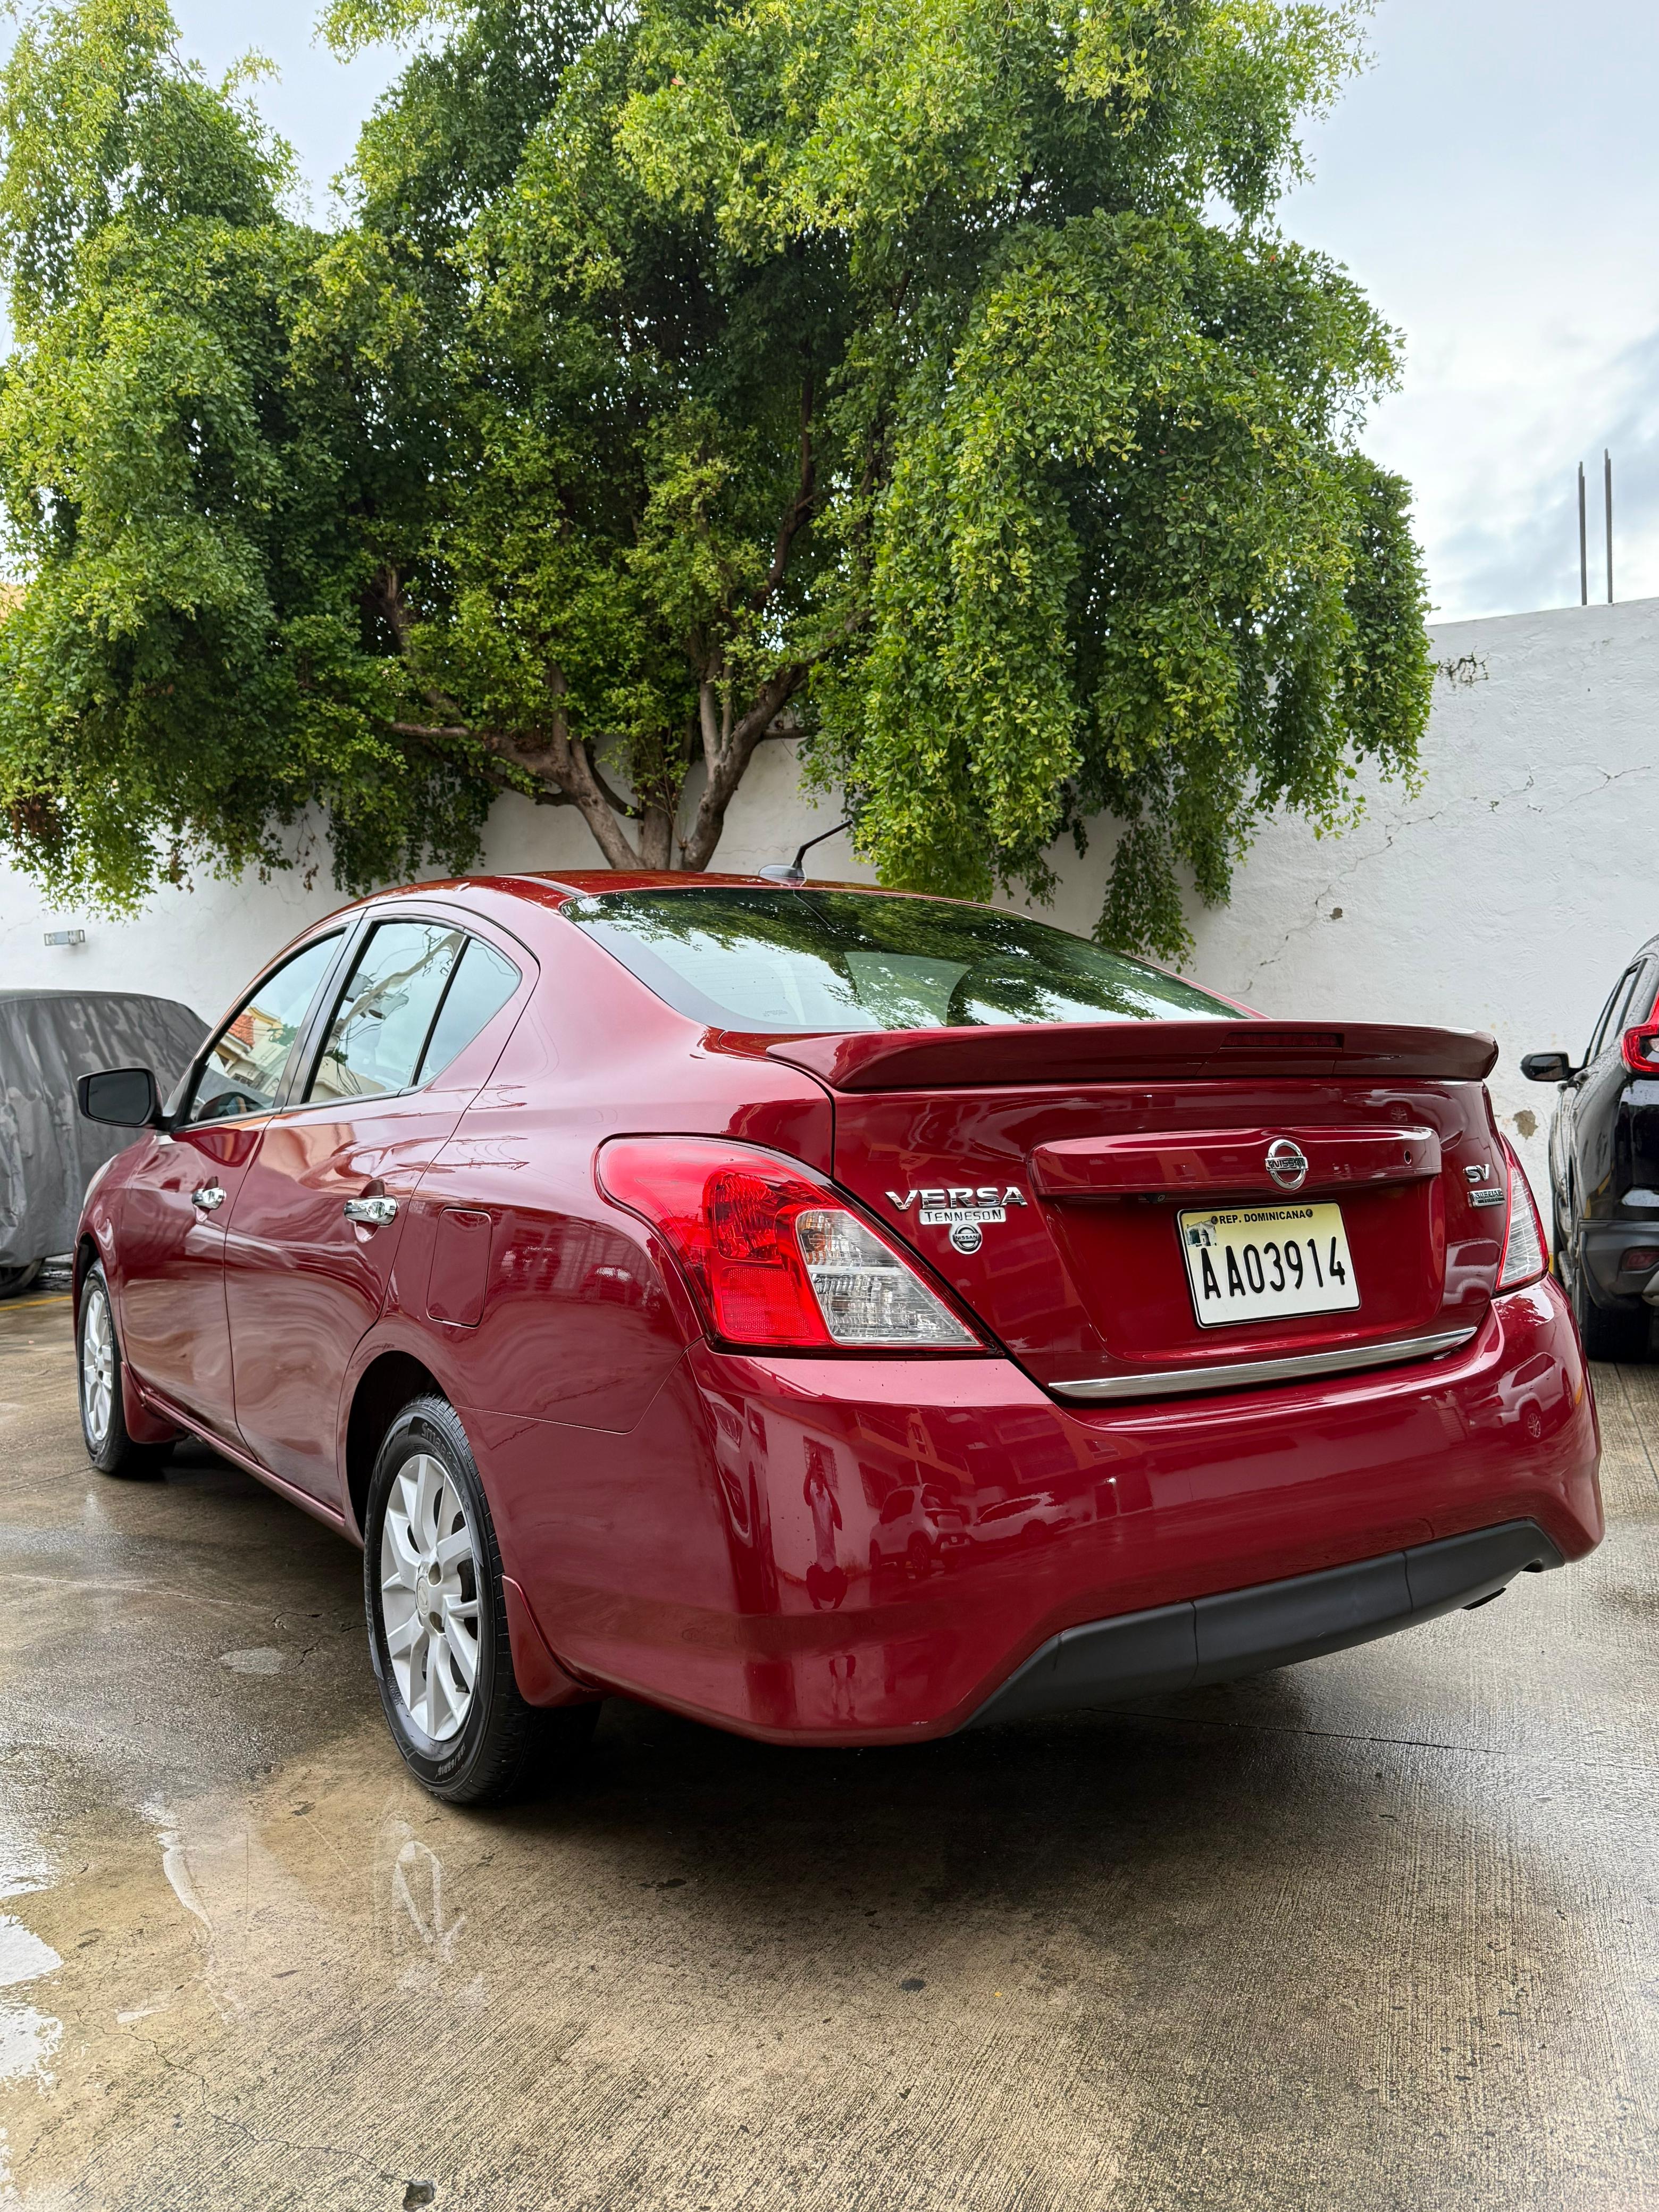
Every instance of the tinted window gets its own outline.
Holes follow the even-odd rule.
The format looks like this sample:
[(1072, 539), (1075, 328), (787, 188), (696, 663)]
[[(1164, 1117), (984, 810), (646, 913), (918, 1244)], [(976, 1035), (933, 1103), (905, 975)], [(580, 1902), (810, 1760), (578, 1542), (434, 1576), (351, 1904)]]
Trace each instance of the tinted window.
[(437, 1016), (417, 1073), (417, 1080), (423, 1082), (442, 1073), (516, 993), (521, 979), (520, 970), (499, 952), (476, 939), (469, 939)]
[(1160, 1018), (1237, 1018), (1235, 1010), (1197, 988), (1047, 924), (976, 906), (854, 892), (712, 887), (701, 890), (606, 893), (568, 904), (562, 910), (668, 1003), (714, 1026), (777, 1031), (912, 1030), (950, 1026)]
[(1640, 963), (1630, 971), (1628, 987), (1621, 991), (1617, 1005), (1614, 1018), (1609, 1028), (1608, 1042), (1617, 1042), (1626, 1029), (1647, 1019), (1650, 1003), (1643, 987), (1645, 969)]
[(372, 933), (351, 969), (305, 1096), (307, 1101), (346, 1101), (401, 1091), (412, 1085), (451, 978), (466, 941), (463, 933), (439, 922), (411, 921), (380, 924)]
[(194, 1090), (188, 1121), (202, 1121), (269, 1109), (274, 1103), (290, 1051), (317, 991), (341, 945), (338, 933), (308, 945), (269, 975), (236, 1012), (215, 1042)]
[(1607, 1005), (1586, 1056), (1586, 1064), (1597, 1057), (1607, 1046), (1617, 1041), (1626, 1025), (1626, 1012), (1642, 972), (1639, 963), (1621, 976)]
[(1597, 1056), (1619, 991), (1625, 988), (1625, 979), (1622, 978), (1601, 1011), (1584, 1055), (1584, 1062), (1587, 1066)]

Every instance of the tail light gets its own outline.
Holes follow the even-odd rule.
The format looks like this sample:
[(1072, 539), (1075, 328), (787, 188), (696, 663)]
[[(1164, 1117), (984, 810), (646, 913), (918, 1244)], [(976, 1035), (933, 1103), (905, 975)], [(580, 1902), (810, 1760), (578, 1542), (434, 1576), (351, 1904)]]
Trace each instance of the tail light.
[(1650, 1022), (1626, 1030), (1621, 1041), (1621, 1054), (1626, 1066), (1638, 1075), (1659, 1076), (1659, 1023)]
[(1520, 1159), (1505, 1141), (1504, 1151), (1508, 1171), (1509, 1206), (1504, 1247), (1497, 1288), (1500, 1291), (1510, 1291), (1537, 1279), (1548, 1271), (1548, 1251), (1541, 1221)]
[(721, 1140), (689, 1138), (617, 1138), (602, 1147), (596, 1172), (602, 1192), (659, 1231), (685, 1272), (705, 1323), (720, 1339), (755, 1347), (981, 1350), (981, 1341), (932, 1289), (919, 1271), (831, 1187), (783, 1157)]

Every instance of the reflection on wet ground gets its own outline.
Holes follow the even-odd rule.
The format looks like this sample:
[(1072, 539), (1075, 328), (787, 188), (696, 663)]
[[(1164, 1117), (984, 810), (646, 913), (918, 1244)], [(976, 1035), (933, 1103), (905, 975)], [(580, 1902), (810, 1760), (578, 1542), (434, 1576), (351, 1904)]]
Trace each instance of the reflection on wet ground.
[(76, 1433), (65, 1306), (0, 1309), (0, 2205), (115, 2212), (378, 2212), (378, 2208), (823, 2207), (1413, 2212), (1659, 2206), (1655, 1694), (1659, 1374), (1601, 1370), (1610, 1540), (1593, 1562), (1404, 1638), (1243, 1686), (902, 1752), (795, 1754), (752, 1746), (620, 1702), (605, 1709), (592, 1762), (574, 1790), (504, 1817), (441, 1809), (404, 1780), (380, 1721), (361, 1633), (357, 1556), (204, 1451), (183, 1454), (162, 1483), (116, 1485), (87, 1470)]

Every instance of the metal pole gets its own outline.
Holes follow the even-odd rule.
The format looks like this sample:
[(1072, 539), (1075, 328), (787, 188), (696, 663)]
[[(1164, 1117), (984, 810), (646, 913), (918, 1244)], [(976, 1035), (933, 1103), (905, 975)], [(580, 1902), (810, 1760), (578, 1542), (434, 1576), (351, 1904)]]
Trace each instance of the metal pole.
[(1588, 572), (1585, 472), (1582, 462), (1578, 466), (1577, 486), (1578, 505), (1578, 526), (1581, 575), (1581, 605), (1588, 605)]
[(1609, 451), (1604, 448), (1604, 469), (1607, 602), (1610, 606), (1614, 603), (1613, 573), (1613, 471)]

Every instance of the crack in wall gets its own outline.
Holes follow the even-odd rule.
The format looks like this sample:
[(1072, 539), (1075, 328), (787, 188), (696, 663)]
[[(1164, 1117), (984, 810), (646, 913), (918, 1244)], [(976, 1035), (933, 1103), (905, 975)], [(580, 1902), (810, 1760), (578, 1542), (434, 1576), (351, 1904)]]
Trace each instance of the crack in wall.
[[(1261, 957), (1252, 968), (1242, 994), (1248, 997), (1267, 975), (1282, 961), (1293, 945), (1306, 936), (1325, 916), (1322, 909), (1339, 890), (1346, 889), (1361, 870), (1389, 857), (1401, 839), (1413, 830), (1431, 828), (1462, 807), (1485, 804), (1494, 813), (1503, 805), (1523, 800), (1537, 788), (1536, 771), (1528, 770), (1523, 783), (1492, 797), (1460, 792), (1428, 812), (1412, 811), (1384, 831), (1381, 843), (1364, 850), (1352, 848), (1352, 866), (1343, 876), (1326, 881), (1311, 896), (1312, 913), (1287, 927), (1273, 951)], [(1594, 791), (1573, 794), (1564, 805), (1576, 804), (1581, 798), (1598, 796), (1605, 783)], [(1550, 811), (1545, 806), (1530, 806), (1528, 811), (1542, 816)], [(1620, 774), (1648, 774), (1645, 768)]]

